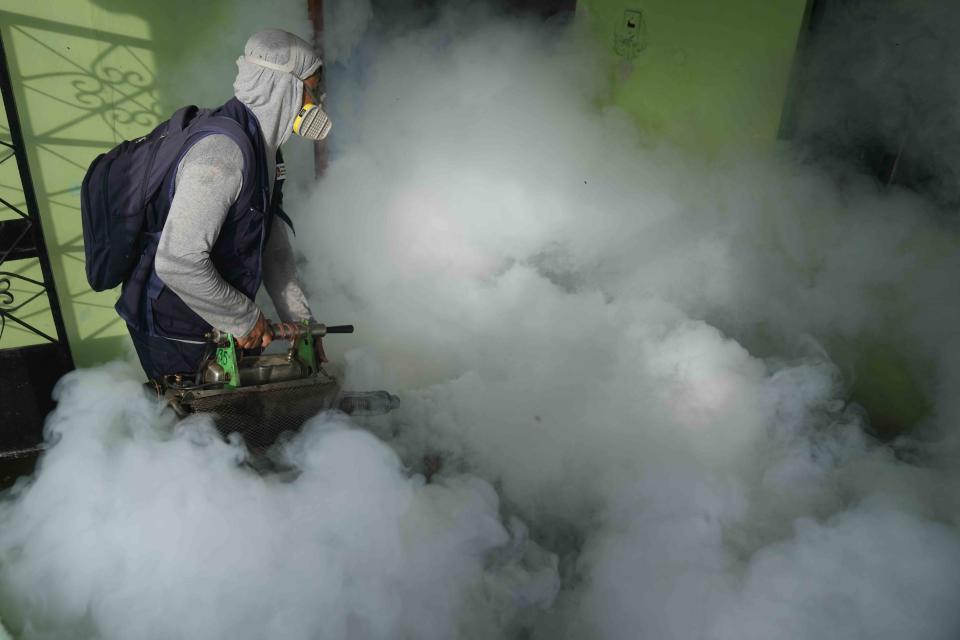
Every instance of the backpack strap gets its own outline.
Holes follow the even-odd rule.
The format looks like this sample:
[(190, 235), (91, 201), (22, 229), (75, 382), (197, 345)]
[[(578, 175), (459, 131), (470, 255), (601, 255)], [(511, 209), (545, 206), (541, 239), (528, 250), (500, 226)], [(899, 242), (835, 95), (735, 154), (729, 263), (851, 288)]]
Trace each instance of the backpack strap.
[(271, 213), (279, 218), (290, 228), (292, 233), (296, 235), (295, 229), (291, 219), (282, 208), (283, 200), (283, 188), (285, 181), (285, 166), (282, 151), (278, 148), (276, 154), (276, 167), (284, 167), (284, 179), (275, 178), (273, 185), (273, 189), (270, 206)]
[(194, 121), (198, 115), (208, 110), (202, 110), (195, 105), (188, 105), (175, 111), (169, 120), (168, 134), (173, 134), (182, 131), (188, 127), (190, 123)]

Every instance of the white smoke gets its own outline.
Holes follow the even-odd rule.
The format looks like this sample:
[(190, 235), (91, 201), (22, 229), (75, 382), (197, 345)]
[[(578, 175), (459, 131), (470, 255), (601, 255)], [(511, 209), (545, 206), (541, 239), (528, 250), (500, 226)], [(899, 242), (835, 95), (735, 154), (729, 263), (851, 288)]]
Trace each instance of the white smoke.
[(863, 0), (823, 7), (817, 12), (814, 45), (802, 71), (802, 108), (796, 123), (797, 132), (818, 151), (829, 150), (850, 156), (867, 150), (899, 156), (896, 167), (887, 170), (897, 182), (910, 184), (941, 204), (955, 210), (960, 200), (960, 177), (955, 168), (960, 160), (960, 121), (956, 107), (960, 93), (960, 50), (955, 31), (960, 15), (960, 6), (935, 0)]
[[(57, 388), (60, 405), (48, 423), (48, 436), (58, 442), (46, 456), (34, 482), (17, 488), (1, 514), (0, 563), (4, 571), (4, 617), (23, 637), (64, 638), (293, 638), (488, 637), (502, 631), (520, 600), (529, 607), (549, 604), (557, 588), (552, 559), (525, 541), (522, 523), (513, 522), (509, 532), (499, 519), (497, 493), (481, 479), (463, 476), (428, 485), (419, 477), (406, 476), (394, 452), (370, 435), (333, 416), (318, 416), (286, 448), (281, 460), (297, 468), (296, 478), (262, 477), (243, 464), (247, 455), (243, 445), (223, 442), (206, 420), (187, 420), (173, 427), (173, 416), (147, 397), (129, 370), (119, 365), (68, 375)], [(513, 549), (492, 560), (491, 550)], [(532, 574), (522, 563), (536, 561)]]
[[(949, 603), (959, 596), (955, 456), (915, 457), (918, 444), (905, 438), (892, 449), (870, 438), (870, 416), (847, 401), (846, 377), (823, 346), (879, 336), (928, 364), (923, 381), (934, 398), (957, 380), (949, 353), (957, 353), (956, 236), (923, 201), (903, 192), (879, 193), (866, 179), (839, 184), (776, 149), (699, 160), (638, 139), (623, 113), (602, 108), (601, 70), (579, 45), (578, 34), (490, 21), (469, 30), (448, 14), (432, 28), (383, 44), (363, 69), (364, 82), (345, 81), (332, 90), (341, 139), (327, 175), (300, 215), (322, 314), (356, 319), (364, 347), (347, 355), (351, 385), (407, 389), (402, 410), (394, 416), (395, 446), (412, 460), (424, 450), (441, 450), (453, 466), (495, 480), (505, 500), (530, 520), (541, 542), (564, 557), (564, 593), (538, 631), (542, 637), (954, 637), (960, 622)], [(925, 426), (936, 437), (955, 438), (956, 401), (945, 390)], [(762, 361), (731, 339), (732, 335), (767, 352)]]
[(334, 0), (323, 3), (324, 21), (325, 28), (322, 47), (325, 64), (337, 63), (348, 58), (360, 42), (373, 17), (373, 9), (369, 0)]
[[(315, 295), (314, 309), (326, 322), (355, 322), (358, 335), (327, 340), (329, 352), (346, 363), (346, 386), (400, 391), (402, 408), (365, 424), (380, 440), (335, 416), (318, 416), (281, 455), (300, 475), (261, 477), (245, 467), (243, 446), (218, 441), (203, 421), (173, 426), (120, 367), (81, 372), (64, 381), (49, 433), (59, 437), (32, 483), (18, 487), (0, 510), (0, 616), (23, 637), (184, 637), (955, 638), (960, 632), (960, 545), (956, 434), (957, 273), (956, 233), (912, 195), (877, 191), (865, 181), (837, 184), (778, 149), (697, 158), (639, 137), (626, 114), (605, 106), (605, 70), (579, 32), (497, 19), (446, 12), (430, 25), (362, 45), (357, 20), (327, 76), (335, 127), (328, 172), (316, 190), (288, 194)], [(870, 435), (872, 417), (847, 398), (853, 374), (832, 359), (832, 346), (881, 335), (924, 362), (932, 410), (918, 437), (883, 444)], [(440, 454), (446, 467), (429, 485), (413, 472), (426, 454)]]

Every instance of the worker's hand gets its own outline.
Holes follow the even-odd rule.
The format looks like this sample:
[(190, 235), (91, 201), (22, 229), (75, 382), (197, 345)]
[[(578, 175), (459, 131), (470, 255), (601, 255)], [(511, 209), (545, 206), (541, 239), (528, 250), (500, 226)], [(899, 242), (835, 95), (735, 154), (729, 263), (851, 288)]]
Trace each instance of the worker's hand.
[(295, 323), (285, 322), (274, 325), (275, 331), (273, 335), (274, 339), (294, 340), (299, 334), (301, 327)]
[(257, 322), (248, 334), (244, 336), (236, 338), (236, 343), (240, 348), (245, 349), (265, 348), (273, 341), (273, 335), (271, 330), (269, 321), (260, 312)]

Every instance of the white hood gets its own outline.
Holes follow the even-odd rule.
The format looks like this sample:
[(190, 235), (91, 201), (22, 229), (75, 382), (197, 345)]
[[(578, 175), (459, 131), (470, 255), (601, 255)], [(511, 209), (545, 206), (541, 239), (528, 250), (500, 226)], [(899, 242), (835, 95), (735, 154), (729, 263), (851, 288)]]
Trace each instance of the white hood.
[(313, 74), (322, 63), (309, 44), (297, 36), (279, 29), (266, 29), (256, 33), (247, 40), (243, 55), (237, 59), (238, 74), (234, 83), (235, 96), (248, 107), (258, 119), (266, 143), (272, 153), (292, 135), (293, 122), (302, 105), (303, 80)]

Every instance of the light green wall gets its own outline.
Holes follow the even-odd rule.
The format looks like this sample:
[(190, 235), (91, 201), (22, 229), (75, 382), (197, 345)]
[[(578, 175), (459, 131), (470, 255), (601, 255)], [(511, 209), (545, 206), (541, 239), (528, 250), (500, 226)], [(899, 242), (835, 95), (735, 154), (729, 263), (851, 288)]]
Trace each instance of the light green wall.
[[(87, 166), (95, 156), (122, 140), (141, 136), (182, 104), (218, 105), (231, 95), (235, 60), (250, 32), (270, 25), (309, 35), (305, 0), (253, 3), (220, 2), (117, 0), (0, 0), (0, 21), (44, 231), (75, 363), (82, 367), (125, 355), (129, 348), (125, 328), (112, 309), (117, 292), (94, 293), (85, 280), (78, 191)], [(22, 206), (22, 194), (12, 161), (0, 166), (0, 196)], [(8, 323), (1, 347), (37, 343), (36, 338)], [(43, 330), (54, 331), (45, 304), (28, 318)], [(3, 265), (35, 277), (37, 270), (26, 263), (8, 263)]]
[[(609, 54), (613, 86), (612, 101), (632, 113), (641, 129), (654, 137), (665, 136), (677, 143), (692, 146), (767, 143), (777, 136), (794, 54), (807, 0), (580, 0), (577, 11)], [(631, 31), (624, 25), (627, 11), (639, 11), (643, 20)], [(635, 46), (623, 37), (633, 33)]]
[[(147, 23), (137, 16), (112, 14), (88, 2), (63, 1), (42, 3), (0, 2), (0, 20), (43, 227), (68, 332), (68, 338), (78, 363), (90, 363), (123, 352), (124, 330), (111, 311), (114, 294), (92, 292), (85, 281), (79, 207), (79, 187), (85, 169), (96, 154), (158, 122), (154, 76), (155, 56)], [(10, 335), (4, 337), (4, 346), (10, 346)]]

